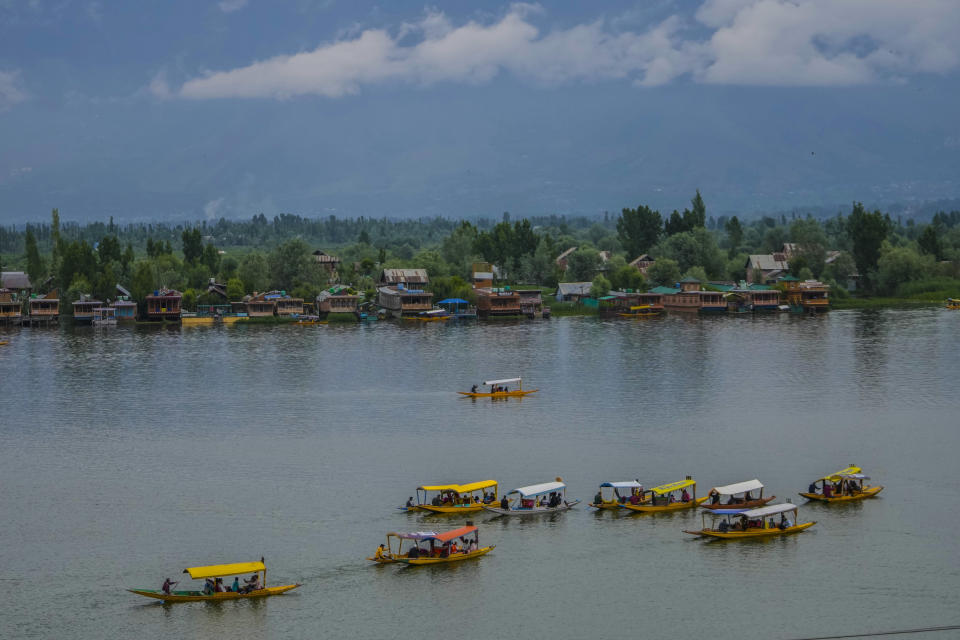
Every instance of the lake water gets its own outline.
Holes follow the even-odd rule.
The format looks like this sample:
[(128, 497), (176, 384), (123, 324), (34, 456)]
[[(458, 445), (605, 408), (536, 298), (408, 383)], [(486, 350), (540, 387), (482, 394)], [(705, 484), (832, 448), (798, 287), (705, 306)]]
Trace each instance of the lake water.
[[(684, 638), (803, 637), (960, 623), (960, 476), (956, 457), (960, 444), (960, 314), (933, 308), (907, 311), (837, 311), (821, 317), (670, 317), (649, 321), (599, 321), (593, 318), (406, 327), (388, 323), (357, 326), (1, 330), (11, 344), (0, 348), (0, 571), (2, 636), (21, 638), (355, 638)], [(680, 479), (693, 474), (701, 490), (758, 476), (772, 494), (801, 503), (800, 518), (819, 522), (805, 533), (767, 541), (706, 543), (681, 533), (701, 521), (695, 513), (625, 516), (586, 509), (530, 520), (477, 516), (482, 542), (498, 545), (480, 561), (437, 567), (372, 566), (366, 560), (388, 531), (456, 527), (464, 520), (408, 515), (397, 510), (418, 484), (498, 479), (502, 491), (563, 476), (570, 496), (589, 502), (600, 482), (638, 478), (648, 486)], [(304, 582), (304, 587), (284, 596), (258, 601), (161, 605), (123, 591), (129, 587), (155, 588), (187, 566), (258, 559), (266, 556), (268, 583)], [(846, 506), (804, 505), (798, 494), (814, 477), (856, 463), (886, 488), (878, 499)], [(519, 375), (540, 392), (521, 401), (472, 401), (453, 394), (483, 379)]]

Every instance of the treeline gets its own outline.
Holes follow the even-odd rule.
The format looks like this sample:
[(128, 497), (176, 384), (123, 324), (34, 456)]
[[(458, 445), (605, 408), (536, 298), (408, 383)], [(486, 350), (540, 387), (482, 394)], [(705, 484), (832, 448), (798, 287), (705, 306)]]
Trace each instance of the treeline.
[[(743, 221), (736, 216), (711, 216), (699, 191), (685, 208), (667, 214), (643, 205), (595, 219), (548, 216), (513, 220), (506, 212), (499, 220), (457, 221), (440, 218), (401, 221), (381, 219), (309, 219), (285, 214), (269, 220), (261, 214), (248, 221), (202, 222), (194, 226), (87, 224), (61, 225), (56, 209), (49, 224), (31, 225), (21, 231), (0, 227), (0, 265), (27, 270), (38, 292), (60, 287), (63, 300), (70, 301), (87, 292), (102, 300), (114, 298), (117, 282), (128, 288), (138, 300), (161, 285), (185, 291), (188, 303), (219, 301), (205, 293), (210, 279), (227, 284), (228, 296), (235, 300), (250, 292), (280, 289), (310, 301), (328, 283), (328, 275), (311, 253), (319, 248), (340, 258), (339, 279), (373, 296), (377, 272), (386, 267), (426, 267), (437, 297), (473, 298), (469, 278), (472, 262), (494, 263), (500, 284), (528, 284), (554, 287), (559, 281), (593, 281), (595, 292), (672, 284), (687, 275), (706, 281), (737, 281), (747, 278), (746, 267), (750, 255), (776, 253), (788, 242), (794, 245), (789, 271), (800, 279), (819, 278), (832, 286), (835, 296), (844, 297), (850, 284), (857, 283), (857, 294), (934, 298), (960, 294), (960, 211), (937, 212), (929, 224), (915, 224), (854, 203), (849, 212), (820, 220), (794, 214)], [(655, 260), (645, 276), (627, 263), (644, 253)], [(566, 256), (566, 270), (557, 265), (557, 256), (574, 247), (578, 249)]]

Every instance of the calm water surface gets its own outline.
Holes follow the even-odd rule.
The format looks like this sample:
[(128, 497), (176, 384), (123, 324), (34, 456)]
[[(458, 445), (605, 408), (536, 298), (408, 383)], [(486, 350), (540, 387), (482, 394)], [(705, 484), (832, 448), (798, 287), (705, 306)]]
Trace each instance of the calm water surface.
[[(0, 571), (2, 636), (22, 638), (222, 637), (227, 638), (498, 638), (691, 638), (796, 637), (960, 623), (960, 476), (957, 472), (960, 360), (960, 313), (930, 310), (834, 312), (824, 317), (688, 318), (611, 322), (580, 318), (464, 326), (363, 326), (0, 330), (12, 343), (0, 349)], [(601, 481), (638, 478), (650, 486), (694, 475), (701, 489), (759, 476), (771, 494), (794, 500), (813, 478), (855, 462), (886, 488), (879, 499), (843, 507), (801, 506), (801, 517), (819, 522), (807, 533), (769, 541), (703, 543), (680, 532), (700, 522), (695, 514), (621, 516), (582, 509), (529, 521), (478, 516), (482, 541), (498, 547), (481, 561), (436, 568), (379, 567), (364, 561), (388, 531), (459, 526), (463, 520), (406, 515), (396, 510), (418, 484), (497, 478), (502, 490), (563, 477), (571, 495), (589, 501)], [(267, 558), (269, 583), (304, 582), (289, 595), (261, 601), (164, 606), (124, 592), (127, 587), (155, 588), (186, 566)], [(540, 393), (521, 401), (470, 401), (453, 393), (485, 378), (519, 375)]]

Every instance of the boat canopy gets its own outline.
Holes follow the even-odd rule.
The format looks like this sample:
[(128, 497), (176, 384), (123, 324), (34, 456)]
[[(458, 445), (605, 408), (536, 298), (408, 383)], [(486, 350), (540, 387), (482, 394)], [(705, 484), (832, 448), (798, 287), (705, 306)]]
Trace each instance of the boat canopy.
[(460, 493), (467, 493), (497, 486), (498, 482), (494, 480), (487, 480), (461, 485), (459, 487)]
[(716, 487), (712, 490), (722, 495), (732, 495), (761, 489), (765, 486), (757, 479), (751, 480), (724, 486), (720, 486)]
[(749, 510), (747, 509), (711, 509), (707, 513), (711, 513), (717, 515), (729, 515), (742, 514)]
[(418, 532), (392, 532), (387, 536), (392, 536), (403, 539), (415, 540), (419, 541), (433, 539), (438, 535), (437, 532), (429, 531), (420, 531)]
[(659, 495), (662, 495), (677, 490), (696, 485), (695, 480), (689, 479), (657, 486), (649, 490)]
[(619, 481), (617, 482), (606, 482), (601, 484), (600, 487), (615, 488), (637, 488), (642, 489), (643, 485), (636, 481)]
[(855, 466), (851, 466), (840, 470), (830, 475), (825, 476), (819, 480), (827, 480), (833, 482), (840, 481), (841, 477), (848, 476), (852, 474), (860, 473), (862, 470), (861, 468)]
[(459, 298), (448, 298), (441, 300), (436, 304), (469, 304), (469, 301)]
[(860, 480), (870, 480), (869, 476), (867, 476), (861, 473), (853, 473), (849, 474), (844, 474), (840, 477), (846, 478), (850, 478)]
[(445, 542), (473, 533), (479, 529), (475, 526), (465, 526), (460, 528), (438, 534), (433, 538), (438, 541)]
[(524, 497), (528, 497), (535, 496), (563, 489), (567, 486), (562, 482), (549, 482), (523, 487), (517, 488), (509, 492), (511, 494), (517, 493)]
[(265, 571), (265, 564), (261, 561), (194, 567), (186, 568), (182, 573), (188, 573), (194, 579), (199, 579), (216, 577), (220, 577)]
[(760, 518), (771, 515), (797, 510), (797, 505), (789, 503), (783, 503), (779, 504), (766, 506), (755, 509), (744, 511), (740, 514), (748, 518)]
[(425, 485), (418, 487), (417, 486), (417, 490), (430, 491), (443, 491), (450, 490), (459, 492), (461, 488), (459, 484), (448, 484), (446, 485)]
[(502, 379), (498, 380), (494, 380), (484, 381), (483, 385), (487, 386), (492, 385), (497, 385), (515, 383), (519, 383), (523, 379), (519, 378)]

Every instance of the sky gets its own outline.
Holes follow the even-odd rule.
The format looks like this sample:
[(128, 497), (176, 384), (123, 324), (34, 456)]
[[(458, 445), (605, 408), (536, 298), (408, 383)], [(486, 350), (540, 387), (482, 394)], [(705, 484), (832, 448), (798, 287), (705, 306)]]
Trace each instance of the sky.
[(730, 214), (867, 203), (912, 203), (960, 197), (960, 6), (957, 0), (668, 0), (514, 3), (306, 0), (0, 0), (0, 224), (49, 219), (50, 208), (59, 207), (64, 220), (194, 220), (282, 213), (373, 217), (592, 214), (645, 204), (667, 211), (684, 208), (699, 188), (711, 213)]

